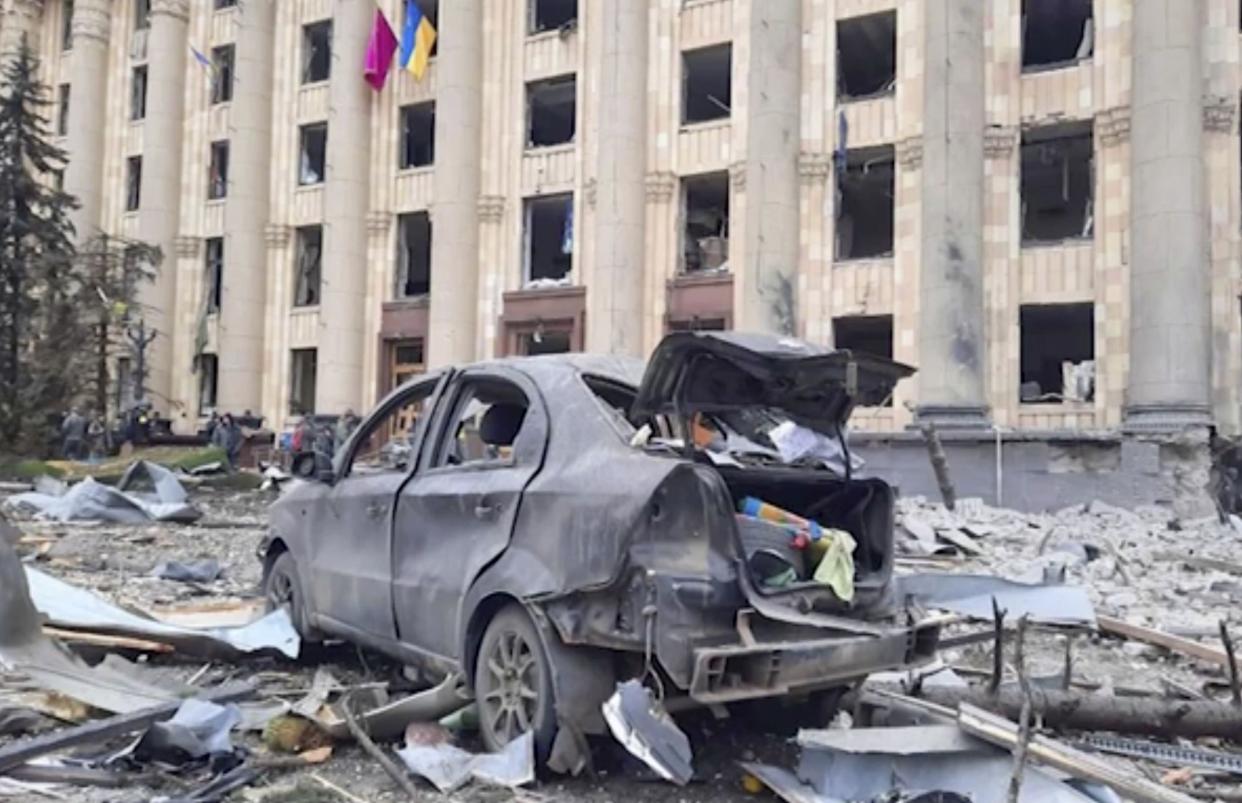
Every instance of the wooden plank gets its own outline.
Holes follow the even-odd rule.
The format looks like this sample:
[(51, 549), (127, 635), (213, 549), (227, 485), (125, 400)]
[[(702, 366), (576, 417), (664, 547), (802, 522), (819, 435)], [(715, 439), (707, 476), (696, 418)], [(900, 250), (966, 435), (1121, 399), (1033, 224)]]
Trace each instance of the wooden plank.
[(162, 653), (174, 652), (174, 648), (168, 644), (149, 640), (64, 629), (45, 625), (42, 631), (47, 635), (71, 644), (84, 644), (112, 649), (127, 649), (145, 652)]
[(1105, 632), (1158, 646), (1226, 667), (1228, 666), (1228, 658), (1225, 652), (1221, 649), (1204, 645), (1198, 642), (1162, 631), (1103, 615), (1097, 615), (1097, 622), (1100, 629)]
[[(1192, 803), (1195, 799), (1093, 756), (1041, 735), (1034, 734), (1026, 748), (1027, 756), (1053, 768), (1061, 770), (1075, 777), (1109, 785), (1124, 797), (1145, 803)], [(1017, 724), (1006, 718), (995, 715), (964, 702), (959, 709), (958, 724), (968, 733), (1011, 751), (1017, 749), (1019, 728)]]
[[(141, 730), (152, 724), (172, 717), (183, 701), (179, 699), (127, 714), (121, 714), (85, 723), (78, 726), (48, 733), (0, 747), (0, 773), (39, 757), (86, 743), (104, 740)], [(256, 690), (252, 684), (240, 683), (204, 690), (197, 698), (219, 703), (239, 701), (253, 696)]]

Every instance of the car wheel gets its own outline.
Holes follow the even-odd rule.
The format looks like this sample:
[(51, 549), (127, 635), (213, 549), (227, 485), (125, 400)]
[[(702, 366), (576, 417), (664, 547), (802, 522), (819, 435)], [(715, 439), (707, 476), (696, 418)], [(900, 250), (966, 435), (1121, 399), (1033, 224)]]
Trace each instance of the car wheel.
[(480, 732), (485, 746), (492, 752), (498, 751), (523, 733), (534, 732), (536, 757), (547, 757), (556, 729), (555, 705), (550, 663), (538, 632), (528, 614), (518, 606), (511, 606), (499, 612), (488, 625), (480, 644), (474, 678), (474, 687), (479, 708)]
[(307, 627), (305, 615), (305, 601), (293, 556), (287, 552), (283, 552), (276, 558), (266, 576), (263, 590), (267, 611), (272, 611), (282, 607), (287, 610), (294, 627), (304, 641), (316, 641), (315, 634)]

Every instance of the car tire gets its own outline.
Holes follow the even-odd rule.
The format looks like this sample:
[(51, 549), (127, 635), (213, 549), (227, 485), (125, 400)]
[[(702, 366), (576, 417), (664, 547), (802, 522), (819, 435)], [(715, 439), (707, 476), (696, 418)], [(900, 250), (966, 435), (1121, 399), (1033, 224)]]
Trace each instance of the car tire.
[(301, 586), (295, 560), (289, 552), (282, 552), (272, 564), (264, 579), (263, 592), (266, 608), (269, 612), (281, 607), (286, 608), (295, 629), (303, 641), (314, 642), (319, 640), (318, 636), (308, 624), (306, 619), (305, 598)]
[(480, 734), (487, 749), (495, 753), (523, 733), (533, 731), (536, 757), (541, 763), (548, 755), (557, 730), (555, 695), (550, 662), (542, 640), (531, 618), (521, 607), (514, 605), (502, 609), (489, 623), (483, 635), (477, 656), (473, 684), (479, 709)]

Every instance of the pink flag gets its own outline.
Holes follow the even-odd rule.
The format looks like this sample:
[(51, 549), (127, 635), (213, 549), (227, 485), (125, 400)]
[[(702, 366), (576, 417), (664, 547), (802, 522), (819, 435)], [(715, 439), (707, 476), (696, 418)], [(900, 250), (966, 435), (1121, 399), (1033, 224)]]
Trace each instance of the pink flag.
[(373, 28), (370, 36), (365, 56), (364, 79), (377, 91), (382, 90), (399, 44), (397, 37), (381, 10), (377, 8)]

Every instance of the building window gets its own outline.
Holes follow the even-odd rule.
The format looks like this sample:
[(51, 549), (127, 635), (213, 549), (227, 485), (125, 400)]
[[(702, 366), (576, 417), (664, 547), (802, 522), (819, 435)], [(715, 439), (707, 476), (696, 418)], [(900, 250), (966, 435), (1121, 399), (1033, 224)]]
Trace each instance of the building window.
[(836, 260), (844, 260), (882, 257), (892, 255), (894, 232), (894, 148), (890, 145), (847, 151), (844, 170), (837, 166), (838, 212), (836, 224)]
[[(893, 317), (889, 315), (860, 315), (834, 318), (832, 322), (833, 329), (834, 347), (839, 350), (847, 350), (853, 353), (874, 356), (889, 360), (893, 359)], [(891, 407), (893, 402), (891, 395), (880, 406)]]
[(1093, 232), (1093, 139), (1090, 121), (1033, 129), (1023, 133), (1021, 151), (1021, 175), (1022, 239), (1024, 243), (1044, 243), (1091, 237)]
[(235, 55), (235, 49), (233, 45), (224, 45), (212, 49), (211, 59), (214, 69), (211, 96), (212, 105), (231, 101), (233, 96), (233, 86)]
[(62, 7), (61, 34), (62, 51), (68, 51), (72, 49), (73, 45), (73, 41), (72, 26), (75, 8), (74, 5), (74, 0), (64, 0)]
[(576, 77), (572, 75), (527, 83), (527, 147), (553, 146), (573, 142), (575, 134), (576, 90)]
[(201, 354), (198, 361), (199, 397), (198, 409), (200, 415), (208, 413), (216, 407), (218, 386), (218, 356), (214, 354)]
[(126, 185), (126, 200), (125, 207), (126, 211), (135, 211), (139, 209), (141, 197), (142, 156), (132, 156), (127, 158)]
[(1024, 71), (1046, 70), (1066, 66), (1091, 57), (1093, 49), (1093, 0), (1059, 0), (1055, 2), (1022, 0), (1022, 64)]
[(519, 337), (519, 354), (523, 356), (530, 356), (567, 353), (571, 351), (571, 331), (562, 329), (546, 331), (538, 327), (535, 331), (523, 333)]
[[(438, 0), (417, 0), (417, 4), (419, 12), (437, 32), (437, 36), (433, 40), (429, 57), (433, 58), (437, 55), (439, 39), (438, 7), (439, 3)], [(406, 15), (403, 12), (402, 19), (404, 20)]]
[(214, 10), (220, 10), (235, 7), (237, 4), (237, 0), (214, 0)]
[(527, 284), (567, 284), (572, 265), (573, 249), (573, 194), (562, 194), (527, 199), (525, 203), (526, 277)]
[(135, 30), (142, 30), (149, 29), (150, 25), (150, 20), (151, 0), (135, 0)]
[(534, 34), (550, 30), (570, 30), (576, 25), (578, 13), (578, 0), (528, 0), (528, 33)]
[(727, 269), (729, 253), (729, 174), (725, 171), (695, 176), (681, 179), (681, 204), (683, 249), (682, 272), (687, 273)]
[(430, 218), (427, 212), (408, 213), (398, 216), (398, 267), (395, 293), (397, 298), (407, 298), (425, 296), (430, 290), (431, 242), (432, 234)]
[(303, 26), (303, 53), (302, 84), (309, 84), (328, 80), (330, 75), (331, 59), (332, 21), (328, 20)]
[(303, 185), (315, 185), (323, 182), (325, 178), (327, 123), (316, 123), (302, 126), (299, 131), (299, 173), (298, 184)]
[(290, 393), (289, 412), (294, 415), (314, 415), (317, 375), (317, 349), (291, 349)]
[(667, 323), (667, 332), (723, 331), (727, 329), (726, 319), (716, 317), (702, 318), (696, 316), (689, 319), (672, 320)]
[(321, 277), (323, 235), (322, 226), (316, 225), (297, 228), (296, 234), (296, 273), (294, 306), (301, 307), (319, 304)]
[(144, 65), (134, 68), (132, 72), (131, 89), (130, 118), (133, 122), (145, 119), (148, 76), (148, 67)]
[(210, 150), (208, 193), (208, 198), (213, 200), (227, 197), (228, 184), (230, 143), (227, 139), (211, 143)]
[(865, 16), (839, 20), (837, 26), (837, 96), (840, 101), (856, 100), (888, 94), (893, 91), (896, 77), (896, 11), (891, 11)]
[(1093, 401), (1095, 377), (1094, 346), (1094, 305), (1090, 303), (1025, 305), (1020, 308), (1020, 380), (1019, 395), (1021, 403), (1043, 403), (1084, 402)]
[(217, 313), (221, 310), (222, 298), (222, 280), (224, 265), (224, 238), (215, 237), (205, 239), (205, 288), (206, 308), (208, 313)]
[(60, 84), (58, 88), (58, 101), (56, 131), (58, 136), (67, 136), (69, 124), (70, 84)]
[(684, 52), (682, 59), (683, 73), (682, 124), (690, 124), (728, 118), (731, 113), (731, 44), (724, 44)]
[(401, 107), (401, 142), (399, 168), (404, 169), (433, 165), (434, 161), (435, 137), (435, 103), (433, 101)]

